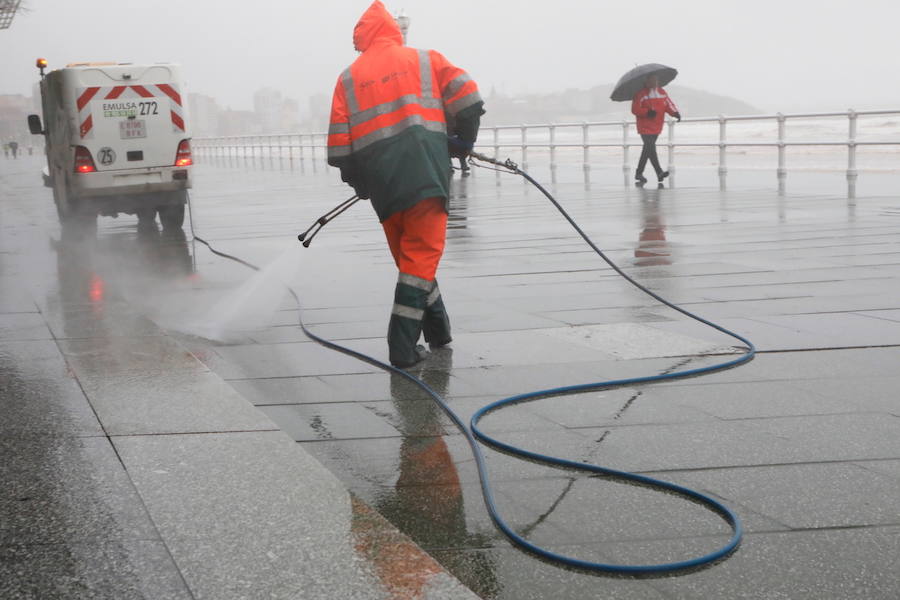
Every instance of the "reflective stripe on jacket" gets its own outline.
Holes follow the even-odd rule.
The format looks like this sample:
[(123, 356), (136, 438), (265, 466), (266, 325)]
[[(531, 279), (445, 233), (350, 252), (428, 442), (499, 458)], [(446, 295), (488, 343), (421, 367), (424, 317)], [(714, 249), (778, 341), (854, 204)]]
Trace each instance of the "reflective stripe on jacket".
[[(355, 187), (362, 197), (370, 197), (381, 221), (427, 197), (448, 197), (450, 166), (447, 148), (447, 124), (449, 119), (459, 131), (472, 131), (468, 143), (474, 143), (483, 104), (476, 83), (461, 69), (452, 65), (440, 52), (404, 47), (399, 26), (380, 1), (376, 0), (362, 16), (354, 31), (354, 45), (363, 53), (338, 78), (333, 97), (328, 136), (328, 163), (341, 168), (343, 179)], [(470, 127), (475, 117), (475, 128)]]
[[(666, 112), (673, 117), (679, 110), (662, 87), (643, 88), (634, 96), (632, 104), (632, 112), (636, 117), (638, 134), (652, 134), (657, 135), (661, 133)], [(646, 115), (651, 110), (657, 111), (653, 118)]]

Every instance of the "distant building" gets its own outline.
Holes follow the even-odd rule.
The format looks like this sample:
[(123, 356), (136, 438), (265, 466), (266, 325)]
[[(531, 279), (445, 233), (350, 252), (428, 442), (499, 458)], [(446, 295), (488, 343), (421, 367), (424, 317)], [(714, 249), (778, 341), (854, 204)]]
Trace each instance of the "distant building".
[(263, 133), (262, 127), (259, 121), (257, 114), (253, 111), (245, 111), (233, 110), (227, 108), (221, 113), (219, 127), (219, 135), (226, 136), (251, 135)]
[(287, 133), (293, 133), (299, 130), (300, 124), (300, 117), (299, 104), (296, 100), (282, 96), (281, 92), (272, 88), (262, 88), (253, 95), (254, 105), (254, 112), (257, 118), (262, 133), (276, 134)]
[(272, 88), (262, 88), (255, 93), (253, 97), (254, 112), (262, 129), (262, 133), (278, 133), (281, 125), (283, 100), (281, 92)]
[(280, 129), (275, 133), (292, 133), (299, 132), (301, 128), (299, 102), (293, 99), (285, 98), (281, 105), (280, 124)]
[(188, 109), (191, 126), (194, 136), (201, 137), (215, 136), (219, 135), (221, 123), (222, 111), (215, 99), (210, 96), (200, 94), (188, 93)]
[(307, 125), (305, 129), (309, 131), (325, 131), (328, 127), (331, 102), (331, 96), (320, 93), (312, 96), (308, 99), (309, 117)]

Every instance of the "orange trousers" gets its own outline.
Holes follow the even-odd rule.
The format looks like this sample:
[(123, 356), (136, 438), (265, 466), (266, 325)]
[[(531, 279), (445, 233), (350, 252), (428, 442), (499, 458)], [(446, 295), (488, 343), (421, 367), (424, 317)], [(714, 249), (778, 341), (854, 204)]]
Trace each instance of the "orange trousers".
[(446, 229), (448, 217), (443, 198), (433, 197), (421, 201), (409, 209), (395, 213), (382, 223), (389, 247), (400, 273), (412, 275), (430, 281), (435, 281), (436, 272), (446, 243)]

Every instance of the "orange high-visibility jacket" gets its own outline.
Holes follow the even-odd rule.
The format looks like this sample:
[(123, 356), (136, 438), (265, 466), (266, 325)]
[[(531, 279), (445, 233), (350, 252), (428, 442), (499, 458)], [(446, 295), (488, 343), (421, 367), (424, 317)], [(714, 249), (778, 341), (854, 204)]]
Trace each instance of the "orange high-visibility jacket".
[(465, 71), (453, 65), (437, 51), (404, 47), (399, 26), (380, 1), (375, 0), (359, 20), (353, 34), (354, 46), (363, 53), (340, 75), (334, 91), (328, 137), (328, 163), (341, 169), (342, 179), (353, 186), (362, 197), (371, 198), (380, 221), (429, 197), (448, 198), (450, 169), (447, 132), (448, 118), (454, 125), (450, 135), (458, 135), (469, 145), (475, 142), (483, 103), (476, 84)]

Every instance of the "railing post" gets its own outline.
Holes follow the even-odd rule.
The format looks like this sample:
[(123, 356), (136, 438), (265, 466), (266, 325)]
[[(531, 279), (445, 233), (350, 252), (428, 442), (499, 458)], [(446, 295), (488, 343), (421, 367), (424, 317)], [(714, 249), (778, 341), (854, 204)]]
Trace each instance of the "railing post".
[[(499, 144), (499, 127), (495, 126), (493, 130), (494, 159), (499, 160), (500, 145)], [(496, 185), (500, 186), (501, 180), (501, 174), (498, 169), (495, 173), (495, 177)]]
[(727, 121), (723, 115), (719, 115), (719, 163), (718, 172), (721, 178), (727, 174), (726, 155), (726, 129)]
[(583, 161), (583, 168), (585, 184), (589, 184), (590, 176), (590, 160), (589, 151), (590, 147), (589, 142), (589, 125), (583, 121), (582, 126)]
[(528, 167), (527, 162), (527, 126), (523, 124), (521, 127), (521, 137), (522, 159), (522, 169), (526, 171)]
[(858, 115), (852, 108), (848, 110), (849, 128), (848, 153), (848, 166), (846, 175), (848, 183), (848, 194), (850, 198), (855, 197), (855, 186), (858, 175), (856, 160), (856, 154), (857, 146), (856, 142), (857, 132), (857, 123)]
[(293, 136), (289, 134), (288, 136), (287, 134), (287, 139), (289, 155), (289, 163), (292, 169), (293, 169), (293, 153), (292, 138)]
[(551, 179), (554, 183), (556, 180), (556, 172), (557, 168), (556, 161), (556, 154), (555, 135), (556, 127), (552, 123), (549, 127), (550, 161)]
[(778, 125), (778, 159), (777, 176), (779, 184), (779, 191), (784, 192), (784, 182), (787, 174), (786, 167), (786, 163), (785, 128), (786, 120), (783, 114), (779, 112), (776, 117)]
[(622, 167), (625, 184), (627, 186), (629, 182), (629, 173), (630, 169), (629, 160), (629, 154), (628, 137), (629, 125), (628, 121), (623, 121), (622, 125), (623, 129), (622, 141), (623, 155), (623, 165)]
[(667, 170), (669, 173), (670, 186), (674, 186), (675, 176), (674, 150), (675, 124), (676, 122), (670, 119), (668, 134), (668, 161)]

